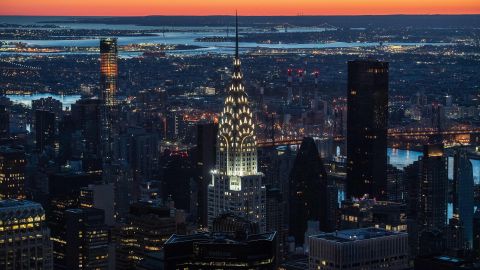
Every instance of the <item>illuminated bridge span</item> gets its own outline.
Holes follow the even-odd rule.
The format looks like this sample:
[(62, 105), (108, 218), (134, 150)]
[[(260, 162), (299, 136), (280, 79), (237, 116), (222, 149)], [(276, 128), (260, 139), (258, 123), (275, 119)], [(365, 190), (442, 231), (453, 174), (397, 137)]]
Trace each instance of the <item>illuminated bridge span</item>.
[[(480, 134), (480, 128), (471, 128), (467, 129), (456, 129), (441, 131), (439, 132), (435, 130), (430, 129), (426, 130), (416, 130), (402, 131), (388, 130), (388, 137), (392, 138), (409, 137), (421, 137), (439, 135), (446, 135), (444, 136), (453, 135), (461, 135)], [(265, 147), (287, 145), (300, 145), (304, 137), (298, 137), (296, 138), (280, 139), (276, 139), (273, 141), (270, 139), (262, 140), (258, 140), (257, 143), (258, 147)], [(341, 136), (337, 136), (332, 139), (336, 142), (344, 141), (345, 138)]]
[(460, 129), (454, 130), (456, 129), (442, 131), (432, 130), (431, 129), (425, 130), (419, 130), (399, 131), (389, 130), (388, 135), (390, 137), (418, 137), (423, 136), (444, 135), (463, 135), (476, 134), (480, 133), (480, 128), (471, 128), (467, 129)]
[(40, 69), (42, 68), (38, 67), (27, 65), (22, 64), (11, 61), (5, 60), (0, 60), (0, 62), (6, 63), (11, 65), (14, 67), (4, 67), (1, 69), (23, 69), (38, 70), (42, 70)]
[(295, 138), (293, 139), (281, 139), (273, 141), (271, 140), (261, 140), (257, 141), (257, 146), (260, 147), (283, 146), (281, 145), (300, 145), (302, 142), (303, 138)]

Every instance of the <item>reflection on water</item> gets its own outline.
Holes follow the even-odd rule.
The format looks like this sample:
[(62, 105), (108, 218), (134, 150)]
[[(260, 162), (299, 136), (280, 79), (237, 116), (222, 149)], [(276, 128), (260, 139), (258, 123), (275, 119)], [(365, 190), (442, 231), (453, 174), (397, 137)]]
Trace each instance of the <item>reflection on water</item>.
[(38, 100), (38, 99), (51, 97), (62, 102), (62, 106), (64, 110), (71, 108), (71, 105), (81, 98), (81, 96), (79, 95), (64, 95), (45, 93), (35, 93), (37, 94), (27, 95), (22, 95), (10, 94), (6, 95), (12, 102), (18, 104), (22, 104), (28, 107), (32, 107), (32, 101), (34, 100)]
[[(400, 149), (388, 148), (387, 153), (389, 159), (389, 163), (398, 168), (402, 169), (407, 166), (418, 160), (419, 157), (423, 155), (421, 151), (404, 150)], [(474, 180), (476, 184), (480, 184), (480, 160), (471, 159)], [(453, 179), (453, 158), (449, 156), (448, 161), (448, 175), (449, 179)]]

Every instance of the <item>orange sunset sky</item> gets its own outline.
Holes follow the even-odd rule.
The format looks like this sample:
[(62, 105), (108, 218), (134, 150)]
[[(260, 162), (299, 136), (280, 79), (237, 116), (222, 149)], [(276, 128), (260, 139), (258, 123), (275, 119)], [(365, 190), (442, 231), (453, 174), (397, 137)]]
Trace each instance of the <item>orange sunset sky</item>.
[(242, 15), (357, 15), (398, 14), (480, 14), (480, 0), (239, 0), (235, 1), (229, 0), (0, 0), (0, 15), (54, 15), (77, 16), (131, 16), (154, 15), (221, 15), (234, 13), (235, 8)]

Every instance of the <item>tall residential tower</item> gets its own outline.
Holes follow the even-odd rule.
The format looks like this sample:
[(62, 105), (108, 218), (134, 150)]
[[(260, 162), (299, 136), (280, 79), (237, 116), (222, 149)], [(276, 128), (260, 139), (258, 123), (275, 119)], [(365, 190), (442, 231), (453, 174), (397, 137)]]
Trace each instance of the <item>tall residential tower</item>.
[(386, 198), (387, 170), (387, 129), (388, 107), (388, 63), (374, 60), (357, 60), (348, 62), (348, 100), (347, 123), (347, 197), (363, 197), (366, 193), (372, 198), (382, 199)]

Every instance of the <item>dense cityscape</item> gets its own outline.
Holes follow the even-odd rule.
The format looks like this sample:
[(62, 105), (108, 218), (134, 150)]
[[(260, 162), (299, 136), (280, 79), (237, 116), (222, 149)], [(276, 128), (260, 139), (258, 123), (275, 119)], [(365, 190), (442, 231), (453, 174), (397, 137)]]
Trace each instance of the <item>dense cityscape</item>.
[(0, 270), (26, 269), (136, 269), (141, 270), (184, 269), (324, 269), (480, 269), (480, 15), (397, 15), (393, 16), (232, 16), (58, 17), (0, 16)]

